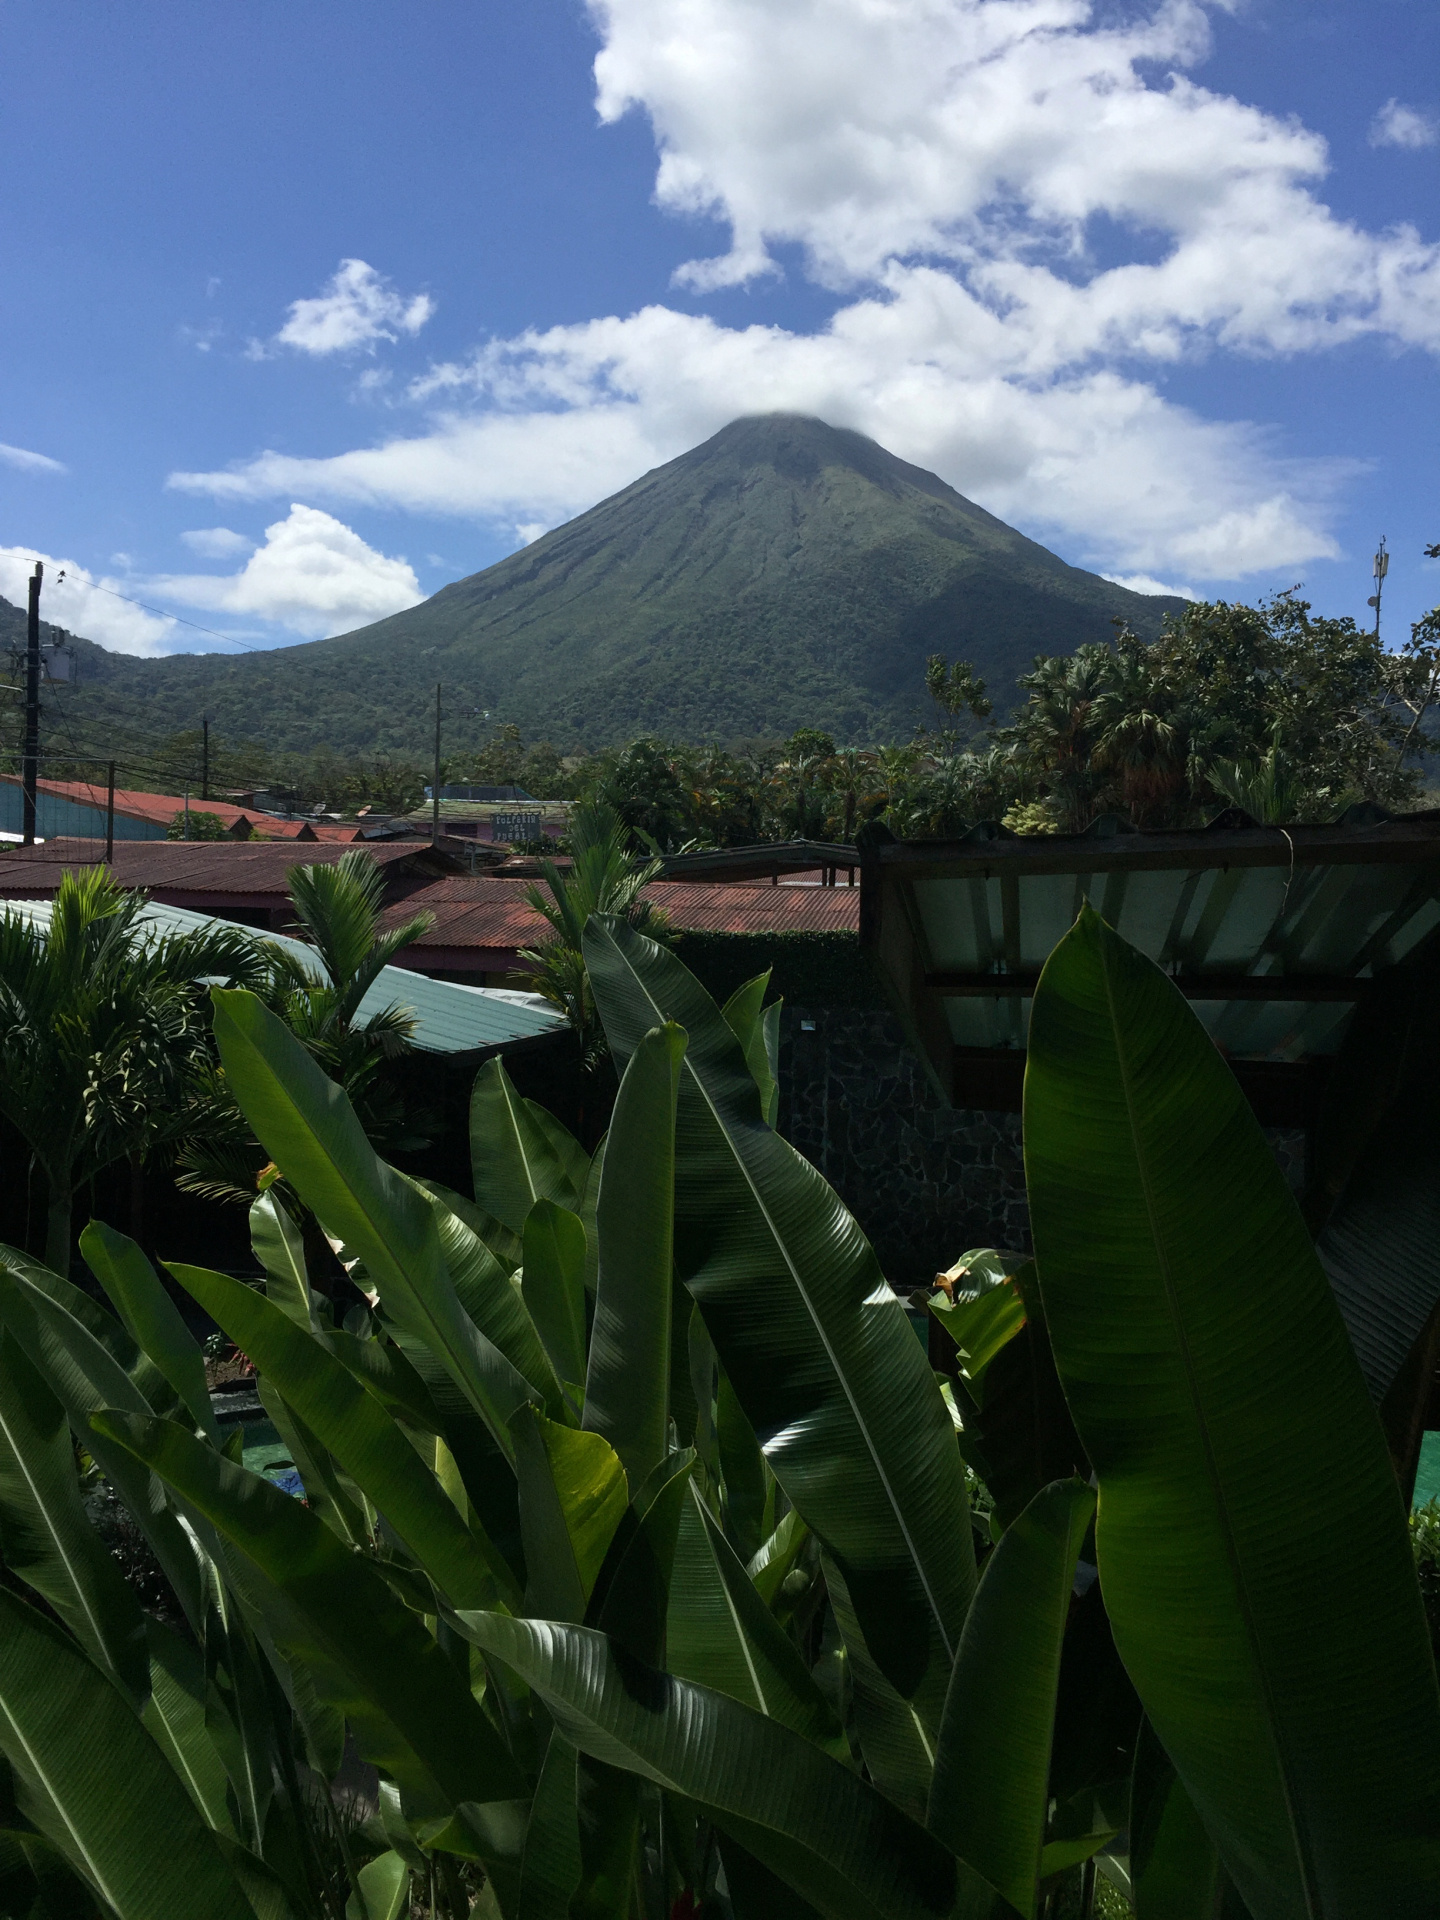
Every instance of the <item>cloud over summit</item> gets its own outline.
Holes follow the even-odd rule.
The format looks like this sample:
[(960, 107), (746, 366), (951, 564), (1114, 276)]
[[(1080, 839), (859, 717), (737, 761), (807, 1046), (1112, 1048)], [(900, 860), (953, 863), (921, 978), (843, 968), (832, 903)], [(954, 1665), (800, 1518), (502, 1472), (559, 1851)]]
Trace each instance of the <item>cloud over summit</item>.
[[(692, 294), (770, 279), (792, 258), (835, 302), (814, 330), (726, 325), (705, 313), (662, 304), (494, 340), (416, 381), (410, 399), (427, 417), (381, 444), (318, 459), (268, 452), (224, 472), (177, 474), (171, 484), (226, 500), (290, 495), (553, 525), (743, 413), (794, 409), (854, 427), (1106, 571), (1217, 581), (1333, 555), (1330, 498), (1347, 474), (1339, 463), (1288, 461), (1261, 427), (1203, 416), (1166, 398), (1166, 370), (1222, 354), (1263, 357), (1321, 353), (1368, 336), (1428, 352), (1440, 347), (1440, 248), (1409, 226), (1372, 231), (1335, 215), (1322, 196), (1331, 156), (1315, 131), (1202, 85), (1211, 18), (1199, 0), (1160, 0), (1118, 20), (1079, 0), (589, 0), (601, 44), (594, 68), (601, 119), (643, 112), (656, 134), (656, 201), (678, 217), (720, 222), (729, 246), (680, 270)], [(324, 297), (287, 321), (328, 341), (345, 323), (316, 315)]]

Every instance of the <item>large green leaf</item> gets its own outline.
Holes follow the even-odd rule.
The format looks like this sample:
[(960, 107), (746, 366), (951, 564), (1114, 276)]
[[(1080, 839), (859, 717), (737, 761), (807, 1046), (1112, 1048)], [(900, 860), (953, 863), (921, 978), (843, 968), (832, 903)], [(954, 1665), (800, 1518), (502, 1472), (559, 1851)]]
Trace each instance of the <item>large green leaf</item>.
[(79, 1237), (80, 1251), (111, 1300), (132, 1338), (158, 1365), (197, 1426), (214, 1441), (218, 1440), (200, 1349), (139, 1245), (102, 1222), (92, 1220)]
[(528, 1406), (517, 1411), (513, 1426), (522, 1533), (528, 1576), (526, 1606), (529, 1613), (577, 1622), (583, 1619), (589, 1598), (629, 1500), (626, 1478), (617, 1455), (601, 1435), (560, 1426)]
[(416, 1184), (456, 1215), (483, 1241), (507, 1273), (513, 1273), (521, 1264), (523, 1253), (521, 1235), (512, 1231), (474, 1201), (440, 1182), (421, 1177), (416, 1179)]
[(460, 1212), (423, 1182), (413, 1182), (431, 1203), (445, 1264), (461, 1306), (483, 1336), (510, 1365), (518, 1379), (511, 1383), (510, 1392), (524, 1394), (523, 1381), (553, 1419), (571, 1418), (561, 1383), (515, 1277)]
[(851, 1688), (855, 1726), (865, 1763), (874, 1782), (911, 1816), (922, 1822), (926, 1816), (933, 1775), (938, 1728), (929, 1727), (914, 1702), (901, 1696), (881, 1672), (868, 1647), (841, 1570), (828, 1555), (822, 1561), (828, 1598), (843, 1642)]
[(946, 1705), (931, 1791), (928, 1825), (981, 1871), (1027, 1919), (1036, 1909), (1047, 1818), (1052, 1740), (1062, 1647), (1080, 1547), (1095, 1510), (1095, 1493), (1084, 1483), (1074, 1479), (1044, 1488), (1013, 1523), (988, 1559), (965, 1627)]
[(670, 1589), (665, 1664), (677, 1677), (717, 1690), (790, 1727), (841, 1760), (849, 1760), (843, 1733), (792, 1643), (773, 1618), (692, 1482), (683, 1505)]
[(569, 1920), (570, 1899), (579, 1881), (582, 1868), (576, 1806), (576, 1749), (557, 1732), (551, 1735), (533, 1801), (524, 1846), (516, 1920)]
[(0, 1561), (44, 1598), (98, 1664), (107, 1668), (138, 1708), (150, 1685), (143, 1616), (132, 1591), (86, 1516), (79, 1493), (73, 1444), (65, 1411), (12, 1333), (0, 1328)]
[(64, 1854), (35, 1831), (0, 1828), (0, 1912), (17, 1920), (103, 1920), (101, 1911), (91, 1887), (74, 1872)]
[(13, 1769), (20, 1808), (90, 1882), (119, 1920), (255, 1920), (251, 1908), (187, 1792), (120, 1692), (62, 1632), (13, 1595), (0, 1589), (0, 1746)]
[[(769, 1035), (763, 1005), (771, 974), (768, 969), (744, 983), (730, 996), (722, 1010), (723, 1017), (740, 1044), (760, 1095), (761, 1109), (767, 1124), (774, 1126), (778, 1111), (779, 1087), (768, 1041)], [(778, 1022), (778, 1005), (772, 1010)]]
[(572, 1211), (578, 1210), (585, 1179), (575, 1180), (579, 1162), (545, 1123), (552, 1117), (517, 1093), (499, 1057), (486, 1061), (476, 1078), (470, 1108), (472, 1175), (476, 1202), (515, 1234), (522, 1233), (526, 1217), (536, 1201), (545, 1197)]
[(936, 1721), (976, 1577), (963, 1470), (950, 1418), (924, 1354), (859, 1227), (818, 1172), (767, 1125), (741, 1046), (704, 989), (675, 957), (619, 922), (595, 914), (585, 928), (585, 961), (612, 1049), (625, 1061), (651, 1028), (673, 1019), (688, 1032), (677, 1116), (676, 1260), (781, 1487), (841, 1565), (870, 1646), (891, 1681)]
[(1129, 1828), (1129, 1861), (1132, 1901), (1138, 1920), (1220, 1920), (1226, 1895), (1226, 1878), (1217, 1852), (1163, 1748), (1146, 1722), (1143, 1726), (1135, 1758)]
[(1403, 1515), (1384, 1442), (1341, 1317), (1294, 1202), (1237, 1083), (1177, 988), (1087, 909), (1048, 961), (1034, 1001), (1025, 1097), (1025, 1142), (1035, 1248), (1050, 1335), (1074, 1419), (1099, 1479), (1097, 1554), (1115, 1640), (1156, 1730), (1255, 1919), (1429, 1914), (1440, 1876), (1440, 1703)]
[(234, 1834), (226, 1797), (226, 1770), (205, 1722), (207, 1682), (204, 1655), (195, 1647), (155, 1619), (145, 1620), (150, 1670), (150, 1697), (141, 1716), (208, 1825), (220, 1832)]
[(178, 1417), (183, 1403), (161, 1370), (114, 1315), (92, 1297), (38, 1262), (8, 1246), (0, 1246), (0, 1272), (12, 1273), (62, 1308), (126, 1373), (152, 1410), (163, 1417)]
[(0, 1318), (64, 1408), (72, 1430), (89, 1448), (153, 1548), (193, 1627), (199, 1628), (202, 1616), (199, 1566), (194, 1545), (169, 1506), (161, 1484), (123, 1449), (92, 1433), (89, 1423), (94, 1410), (107, 1405), (147, 1416), (151, 1405), (119, 1360), (57, 1300), (6, 1262), (0, 1264)]
[(470, 1612), (461, 1621), (475, 1642), (513, 1668), (541, 1695), (565, 1737), (581, 1751), (699, 1803), (716, 1822), (820, 1911), (842, 1920), (936, 1920), (951, 1914), (987, 1914), (993, 1896), (937, 1841), (854, 1772), (831, 1759), (799, 1734), (726, 1696), (648, 1667), (591, 1629)]
[(375, 1505), (454, 1606), (491, 1605), (508, 1584), (508, 1570), (495, 1566), (385, 1409), (322, 1344), (268, 1300), (236, 1280), (204, 1269), (169, 1263), (172, 1274), (244, 1352)]
[(92, 1424), (149, 1465), (214, 1524), (283, 1602), (269, 1618), (281, 1654), (309, 1669), (322, 1695), (343, 1708), (363, 1755), (388, 1771), (428, 1811), (444, 1811), (461, 1801), (507, 1799), (523, 1791), (523, 1783), (485, 1715), (447, 1657), (371, 1564), (348, 1550), (304, 1505), (199, 1443), (175, 1424), (100, 1413)]
[(319, 1330), (310, 1287), (302, 1231), (272, 1191), (262, 1194), (248, 1209), (252, 1247), (267, 1275), (267, 1296), (299, 1326)]
[(584, 1426), (606, 1437), (619, 1456), (632, 1486), (638, 1488), (664, 1456), (667, 1441), (671, 1355), (675, 1114), (686, 1035), (674, 1025), (663, 1025), (643, 1037), (626, 1066), (612, 1116), (597, 1207), (599, 1258), (596, 1301), (586, 1381)]
[(343, 1090), (326, 1076), (292, 1033), (249, 992), (214, 989), (211, 994), (216, 1038), (231, 1089), (261, 1143), (305, 1202), (360, 1259), (392, 1318), (433, 1350), (508, 1452), (507, 1419), (527, 1393), (524, 1382), (464, 1312), (449, 1278), (430, 1200), (377, 1158)]
[(585, 1232), (578, 1215), (546, 1199), (537, 1201), (526, 1221), (523, 1237), (522, 1297), (558, 1379), (579, 1389), (585, 1377)]

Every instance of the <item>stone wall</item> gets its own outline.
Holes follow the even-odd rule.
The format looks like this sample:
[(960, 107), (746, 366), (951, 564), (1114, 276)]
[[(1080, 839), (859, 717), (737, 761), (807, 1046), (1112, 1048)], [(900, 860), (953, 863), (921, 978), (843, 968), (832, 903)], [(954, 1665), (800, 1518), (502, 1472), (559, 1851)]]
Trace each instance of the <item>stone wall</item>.
[[(901, 1291), (927, 1283), (966, 1249), (982, 1246), (1030, 1250), (1019, 1114), (975, 1109), (949, 1109), (932, 1089), (895, 1016), (875, 1010), (786, 1007), (782, 1016), (780, 1130), (833, 1185), (873, 1241), (888, 1279)], [(1305, 1136), (1300, 1129), (1265, 1129), (1288, 1181), (1297, 1194), (1303, 1185)]]

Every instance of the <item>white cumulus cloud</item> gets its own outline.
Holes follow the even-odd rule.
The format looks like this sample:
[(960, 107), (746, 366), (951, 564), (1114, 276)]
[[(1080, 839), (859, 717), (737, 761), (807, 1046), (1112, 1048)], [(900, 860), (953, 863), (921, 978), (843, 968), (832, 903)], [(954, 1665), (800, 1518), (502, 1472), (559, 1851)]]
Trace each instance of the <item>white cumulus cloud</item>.
[(1125, 576), (1109, 574), (1104, 577), (1129, 590), (1140, 594), (1175, 597), (1198, 600), (1203, 597), (1190, 587), (1164, 583), (1147, 574)]
[(1372, 146), (1391, 146), (1402, 149), (1416, 150), (1440, 144), (1440, 124), (1434, 115), (1403, 104), (1392, 96), (1376, 114), (1368, 134)]
[(509, 529), (557, 523), (744, 413), (792, 409), (860, 430), (1085, 561), (1123, 575), (1221, 580), (1332, 555), (1331, 498), (1348, 473), (1342, 462), (1289, 462), (1261, 425), (1203, 418), (1163, 397), (1162, 370), (1206, 355), (1307, 355), (1368, 336), (1425, 351), (1440, 348), (1440, 246), (1407, 225), (1373, 231), (1335, 215), (1322, 196), (1329, 153), (1315, 131), (1200, 84), (1210, 27), (1202, 0), (1154, 0), (1124, 15), (1077, 0), (588, 0), (603, 43), (595, 67), (601, 118), (643, 111), (656, 132), (658, 204), (728, 228), (728, 248), (681, 271), (697, 293), (774, 273), (787, 248), (836, 299), (830, 320), (812, 331), (730, 326), (661, 305), (491, 342), (465, 361), (436, 368), (410, 391), (426, 422), (380, 443), (319, 460), (269, 452), (220, 472), (174, 474), (172, 485), (225, 500), (297, 496), (485, 517)]
[(267, 527), (264, 541), (235, 575), (168, 575), (150, 580), (147, 591), (156, 598), (215, 612), (260, 617), (311, 639), (343, 632), (418, 603), (423, 597), (414, 571), (403, 558), (392, 558), (371, 547), (348, 526), (317, 508), (293, 503), (287, 517)]
[(68, 470), (62, 463), (48, 456), (0, 442), (0, 463), (22, 471), (35, 472), (64, 473)]
[(435, 311), (431, 297), (422, 293), (407, 299), (382, 275), (362, 259), (344, 259), (321, 294), (292, 302), (287, 319), (275, 337), (277, 343), (319, 357), (363, 348), (373, 352), (377, 340), (394, 341), (398, 334), (416, 335)]
[(29, 581), (37, 559), (43, 562), (41, 619), (121, 653), (152, 654), (169, 651), (179, 631), (176, 622), (132, 604), (137, 593), (129, 577), (97, 575), (72, 560), (24, 548), (0, 547), (0, 594), (14, 605), (26, 607)]
[(182, 542), (201, 557), (209, 559), (227, 559), (251, 552), (256, 544), (249, 537), (225, 527), (185, 530), (179, 535)]

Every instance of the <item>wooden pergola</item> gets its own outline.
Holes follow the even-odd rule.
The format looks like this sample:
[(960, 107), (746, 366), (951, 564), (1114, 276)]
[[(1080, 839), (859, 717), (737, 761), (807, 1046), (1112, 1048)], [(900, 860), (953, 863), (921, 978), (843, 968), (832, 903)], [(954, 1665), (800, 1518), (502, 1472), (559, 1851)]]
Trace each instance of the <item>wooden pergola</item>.
[(902, 843), (869, 829), (862, 837), (861, 938), (936, 1086), (952, 1106), (1020, 1111), (1030, 1000), (1042, 965), (1086, 898), (1119, 933), (1173, 977), (1228, 1060), (1262, 1123), (1305, 1130), (1305, 1208), (1377, 1402), (1398, 1395), (1425, 1422), (1425, 1393), (1440, 1352), (1440, 811), (1392, 818), (1375, 806), (1354, 807), (1335, 825), (1264, 827), (1232, 812), (1202, 831), (1144, 832), (1109, 816), (1082, 834), (1020, 837), (987, 823), (958, 840)]

